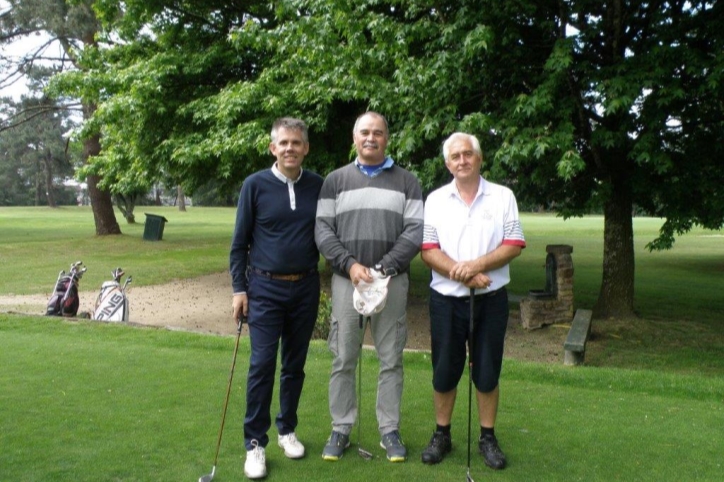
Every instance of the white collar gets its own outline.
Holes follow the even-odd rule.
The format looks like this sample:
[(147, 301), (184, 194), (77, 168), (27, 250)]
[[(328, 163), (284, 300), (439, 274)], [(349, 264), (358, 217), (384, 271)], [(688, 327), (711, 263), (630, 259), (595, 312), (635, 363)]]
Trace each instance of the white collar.
[[(448, 195), (456, 197), (461, 198), (458, 188), (454, 178), (447, 186)], [(481, 176), (479, 176), (479, 183), (477, 192), (475, 198), (476, 199), (485, 193), (488, 182)]]
[(278, 169), (276, 161), (271, 169), (273, 174), (281, 181), (285, 183), (289, 183), (293, 184), (299, 181), (302, 176), (303, 170), (300, 166), (300, 171), (299, 176), (295, 179), (289, 179)]

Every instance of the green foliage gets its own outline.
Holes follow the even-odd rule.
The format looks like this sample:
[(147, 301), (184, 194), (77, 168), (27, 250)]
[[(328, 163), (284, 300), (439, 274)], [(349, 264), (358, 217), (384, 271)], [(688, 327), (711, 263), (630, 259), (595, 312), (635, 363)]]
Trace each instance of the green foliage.
[(320, 295), (319, 309), (312, 337), (314, 339), (327, 340), (329, 336), (332, 310), (332, 306), (331, 297), (325, 292), (321, 290)]
[[(618, 200), (612, 193), (630, 189), (632, 203), (644, 211), (670, 220), (651, 247), (669, 247), (675, 234), (696, 223), (712, 229), (722, 225), (724, 210), (717, 186), (722, 178), (712, 170), (716, 160), (718, 140), (721, 105), (697, 100), (721, 97), (720, 6), (700, 1), (658, 9), (657, 3), (632, 2), (620, 13), (607, 3), (570, 2), (563, 8), (552, 2), (429, 2), (308, 0), (281, 3), (272, 11), (255, 2), (240, 10), (234, 4), (187, 2), (196, 7), (192, 16), (184, 7), (166, 11), (166, 2), (130, 2), (121, 17), (112, 1), (98, 3), (107, 31), (121, 31), (129, 43), (104, 53), (94, 81), (108, 96), (97, 114), (98, 128), (104, 131), (105, 152), (93, 168), (120, 184), (155, 179), (164, 172), (180, 181), (189, 193), (213, 178), (237, 189), (240, 179), (267, 163), (268, 129), (274, 116), (295, 115), (307, 119), (313, 132), (309, 167), (324, 173), (348, 160), (351, 122), (360, 111), (373, 108), (387, 114), (391, 125), (390, 153), (418, 174), (427, 192), (449, 176), (440, 163), (440, 142), (454, 130), (477, 133), (487, 154), (489, 176), (513, 185), (522, 203), (557, 207), (565, 216), (578, 215)], [(694, 154), (703, 176), (688, 168)]]
[(8, 99), (3, 99), (2, 116), (4, 120), (0, 134), (0, 205), (67, 205), (76, 203), (75, 196), (71, 190), (66, 190), (62, 184), (63, 180), (73, 177), (73, 158), (66, 151), (67, 146), (64, 137), (74, 124), (68, 113), (49, 98), (24, 97), (18, 102)]
[(454, 131), (469, 131), (480, 137), (485, 156), (485, 176), (513, 187), (522, 205), (553, 208), (567, 218), (593, 212), (604, 212), (607, 224), (604, 268), (597, 313), (626, 317), (633, 313), (634, 255), (630, 213), (638, 212), (667, 220), (648, 246), (650, 250), (671, 247), (675, 237), (697, 225), (716, 230), (724, 224), (723, 171), (719, 167), (724, 143), (723, 104), (712, 100), (724, 98), (724, 3), (705, 1), (562, 2), (470, 0), (364, 0), (352, 3), (335, 0), (296, 0), (274, 4), (251, 2), (136, 0), (121, 5), (108, 1), (96, 2), (97, 15), (104, 23), (100, 39), (123, 38), (114, 48), (86, 50), (79, 59), (88, 73), (67, 77), (68, 88), (100, 103), (87, 132), (102, 133), (103, 153), (85, 172), (104, 175), (107, 185), (124, 192), (162, 179), (181, 185), (189, 195), (212, 180), (219, 184), (223, 198), (236, 189), (246, 175), (272, 163), (267, 151), (269, 127), (276, 116), (289, 115), (305, 118), (311, 127), (311, 152), (306, 166), (323, 174), (350, 159), (350, 129), (356, 115), (370, 108), (385, 113), (391, 125), (390, 154), (418, 175), (426, 193), (449, 178), (440, 161), (440, 142)]

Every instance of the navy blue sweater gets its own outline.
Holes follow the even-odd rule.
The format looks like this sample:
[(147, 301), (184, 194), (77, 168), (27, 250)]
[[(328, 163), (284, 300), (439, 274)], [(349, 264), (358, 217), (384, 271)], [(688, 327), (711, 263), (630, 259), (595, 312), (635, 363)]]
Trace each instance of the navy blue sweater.
[(296, 209), (291, 210), (288, 186), (274, 175), (270, 168), (251, 175), (243, 183), (238, 204), (235, 230), (232, 241), (230, 255), (230, 271), (234, 294), (247, 290), (247, 266), (277, 274), (289, 274), (305, 272), (316, 268), (319, 260), (319, 254), (314, 237), (315, 217), (318, 197), (323, 181), (322, 177), (312, 172), (304, 170), (301, 177), (294, 185)]

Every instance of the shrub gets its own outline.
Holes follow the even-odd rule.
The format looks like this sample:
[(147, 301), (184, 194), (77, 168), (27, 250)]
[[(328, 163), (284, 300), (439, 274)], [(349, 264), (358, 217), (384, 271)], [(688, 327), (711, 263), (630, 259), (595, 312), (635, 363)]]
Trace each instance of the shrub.
[(318, 313), (312, 337), (312, 339), (322, 339), (327, 340), (329, 335), (332, 309), (331, 297), (325, 292), (321, 290), (320, 295), (320, 299)]

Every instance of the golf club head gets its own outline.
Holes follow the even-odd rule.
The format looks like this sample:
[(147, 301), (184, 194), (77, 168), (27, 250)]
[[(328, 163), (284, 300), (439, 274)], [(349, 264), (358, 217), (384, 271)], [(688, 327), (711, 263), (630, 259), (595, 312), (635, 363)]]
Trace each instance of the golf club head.
[(211, 473), (203, 476), (199, 478), (198, 482), (211, 482), (214, 476), (216, 467), (214, 466)]
[(366, 460), (372, 460), (375, 456), (370, 452), (360, 447), (359, 446), (358, 451), (359, 456), (360, 456)]
[(466, 478), (466, 482), (474, 482), (473, 478), (471, 477), (469, 468), (468, 467)]

